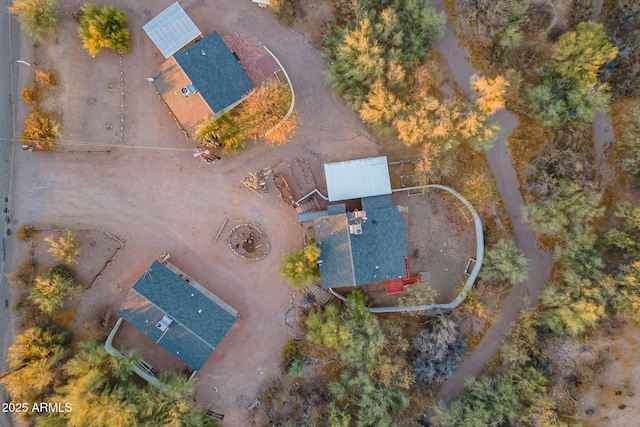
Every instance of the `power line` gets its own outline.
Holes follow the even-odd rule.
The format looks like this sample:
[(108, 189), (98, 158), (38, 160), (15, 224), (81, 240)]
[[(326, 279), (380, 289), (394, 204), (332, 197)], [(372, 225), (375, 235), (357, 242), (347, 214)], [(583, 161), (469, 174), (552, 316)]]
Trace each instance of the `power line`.
[[(166, 147), (144, 146), (130, 145), (116, 144), (98, 143), (86, 141), (62, 140), (55, 140), (56, 144), (71, 146), (86, 146), (90, 147), (103, 148), (103, 147), (116, 149), (117, 148), (137, 149), (146, 150), (171, 151), (192, 151), (192, 148), (180, 148)], [(19, 138), (0, 138), (0, 142), (13, 143), (23, 143)]]

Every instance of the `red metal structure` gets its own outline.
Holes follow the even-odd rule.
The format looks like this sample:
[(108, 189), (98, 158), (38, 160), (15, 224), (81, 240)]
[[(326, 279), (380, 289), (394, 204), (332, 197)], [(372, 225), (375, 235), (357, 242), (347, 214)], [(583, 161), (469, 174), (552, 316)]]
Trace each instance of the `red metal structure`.
[(420, 281), (421, 278), (420, 274), (415, 276), (411, 277), (407, 258), (404, 259), (405, 263), (406, 277), (402, 278), (386, 280), (385, 282), (385, 288), (386, 294), (390, 295), (394, 294), (405, 293), (406, 287), (414, 284)]

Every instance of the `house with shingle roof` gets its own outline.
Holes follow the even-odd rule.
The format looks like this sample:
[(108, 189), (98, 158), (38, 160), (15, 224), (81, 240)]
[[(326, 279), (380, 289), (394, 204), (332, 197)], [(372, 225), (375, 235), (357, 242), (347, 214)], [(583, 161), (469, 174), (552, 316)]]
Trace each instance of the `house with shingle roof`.
[(322, 252), (318, 261), (322, 288), (335, 288), (359, 286), (373, 283), (406, 280), (409, 276), (407, 260), (408, 254), (405, 225), (397, 207), (392, 204), (391, 189), (388, 169), (387, 158), (383, 156), (371, 158), (325, 164), (325, 174), (329, 202), (360, 199), (362, 210), (347, 211), (345, 203), (330, 204), (326, 211), (316, 212), (311, 215), (317, 244)]
[(148, 79), (168, 107), (187, 136), (191, 137), (199, 126), (229, 111), (242, 102), (253, 89), (281, 69), (271, 54), (259, 43), (240, 33), (231, 33), (222, 38), (216, 31), (204, 37), (200, 31), (178, 3), (177, 1), (142, 27), (166, 59), (159, 69), (156, 75)]
[(237, 311), (169, 262), (154, 261), (139, 279), (125, 298), (118, 311), (119, 316), (195, 371), (199, 371), (236, 321)]
[(236, 57), (227, 47), (216, 31), (175, 53), (162, 64), (157, 75), (153, 77), (152, 83), (157, 92), (163, 99), (185, 131), (191, 136), (200, 124), (207, 122), (212, 117), (222, 115), (240, 103), (255, 86)]

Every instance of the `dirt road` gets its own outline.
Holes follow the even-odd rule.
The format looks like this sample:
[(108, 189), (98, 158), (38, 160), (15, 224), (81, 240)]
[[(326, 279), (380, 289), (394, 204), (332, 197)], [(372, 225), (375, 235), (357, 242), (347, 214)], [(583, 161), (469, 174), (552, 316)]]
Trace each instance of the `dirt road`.
[[(503, 110), (495, 115), (495, 119), (502, 129), (500, 136), (493, 147), (486, 154), (496, 180), (498, 189), (504, 201), (506, 210), (513, 225), (515, 242), (529, 261), (529, 279), (524, 283), (514, 288), (505, 299), (497, 320), (489, 329), (484, 338), (474, 351), (457, 369), (453, 376), (443, 384), (438, 399), (453, 398), (463, 390), (465, 378), (478, 374), (498, 349), (509, 324), (517, 319), (519, 312), (527, 306), (535, 306), (540, 291), (547, 282), (552, 266), (552, 257), (538, 248), (534, 234), (521, 219), (521, 207), (524, 203), (517, 178), (509, 156), (506, 139), (517, 125), (517, 118), (512, 114)], [(459, 46), (457, 38), (454, 34), (449, 19), (444, 36), (436, 45), (448, 62), (450, 72), (466, 96), (471, 96), (470, 78), (476, 72), (469, 61), (467, 52)], [(439, 10), (445, 10), (442, 0), (433, 0)]]
[[(25, 69), (29, 66), (15, 61), (20, 58), (15, 57), (19, 36), (17, 24), (9, 15), (7, 11), (10, 1), (2, 0), (0, 4), (0, 138), (0, 205), (3, 211), (2, 240), (0, 258), (0, 372), (4, 373), (7, 369), (6, 360), (6, 350), (13, 339), (12, 320), (8, 311), (11, 301), (10, 291), (5, 274), (11, 266), (9, 261), (12, 257), (12, 238), (10, 233), (15, 231), (12, 221), (12, 172), (14, 165), (14, 155), (19, 143), (15, 141), (14, 110), (18, 92), (14, 90), (13, 82), (17, 77), (19, 69)], [(3, 411), (0, 415), (0, 426), (12, 426), (10, 415)], [(0, 402), (4, 403), (8, 400), (1, 386), (2, 391), (0, 397)]]

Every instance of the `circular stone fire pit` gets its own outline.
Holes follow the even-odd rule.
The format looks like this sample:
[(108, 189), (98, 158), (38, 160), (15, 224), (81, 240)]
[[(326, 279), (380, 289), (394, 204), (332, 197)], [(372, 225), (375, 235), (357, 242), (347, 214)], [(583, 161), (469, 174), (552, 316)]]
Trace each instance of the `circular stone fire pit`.
[(269, 254), (270, 246), (267, 236), (257, 226), (247, 223), (235, 225), (231, 230), (227, 241), (231, 250), (237, 255), (243, 258), (256, 261), (264, 259)]

